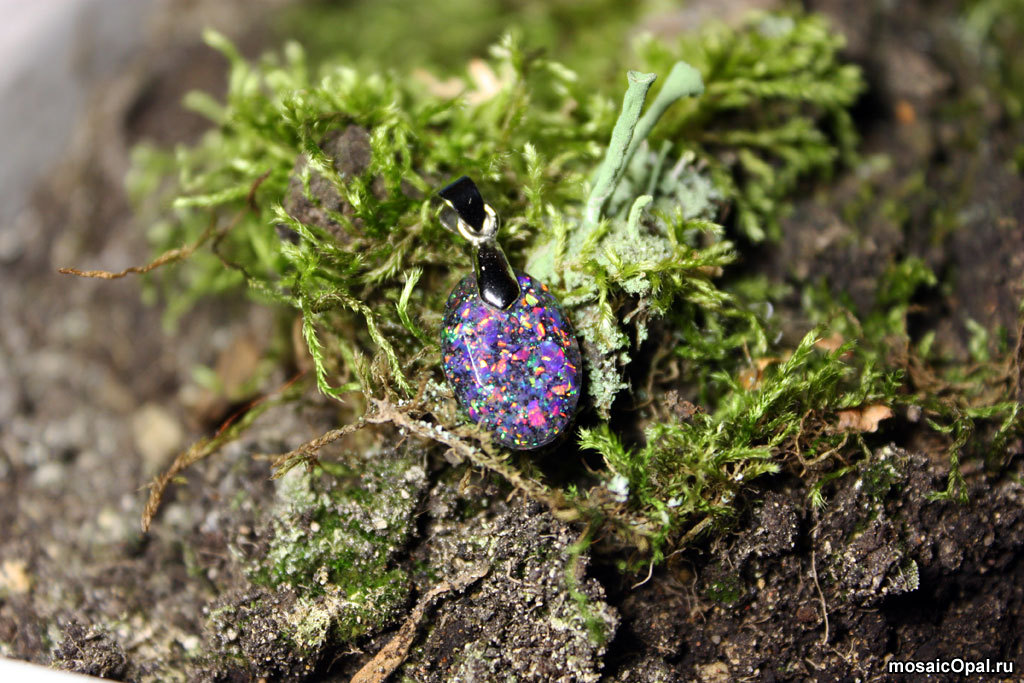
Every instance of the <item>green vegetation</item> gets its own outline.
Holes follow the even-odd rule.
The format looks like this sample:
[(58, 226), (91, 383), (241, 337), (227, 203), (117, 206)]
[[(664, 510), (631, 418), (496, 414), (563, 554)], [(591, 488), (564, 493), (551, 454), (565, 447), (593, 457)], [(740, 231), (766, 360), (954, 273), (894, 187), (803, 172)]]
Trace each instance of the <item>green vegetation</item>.
[(301, 591), (299, 603), (288, 618), (288, 636), (304, 650), (318, 651), (330, 633), (348, 641), (398, 617), (408, 600), (410, 583), (407, 574), (393, 565), (395, 556), (406, 544), (414, 527), (413, 513), (426, 480), (425, 471), (410, 458), (384, 453), (360, 458), (356, 470), (332, 462), (314, 471), (292, 470), (278, 480), (278, 505), (267, 533), (270, 537), (269, 547), (248, 565), (248, 574), (254, 583), (271, 587), (291, 586)]
[(728, 574), (720, 578), (709, 582), (704, 591), (704, 595), (709, 599), (715, 602), (726, 606), (736, 602), (744, 595), (744, 588), (742, 580), (738, 575), (732, 574)]
[(656, 131), (653, 140), (669, 140), (676, 155), (682, 150), (693, 150), (709, 163), (714, 182), (735, 208), (738, 233), (755, 242), (780, 237), (778, 219), (787, 198), (801, 177), (829, 175), (838, 161), (851, 162), (857, 138), (848, 110), (864, 87), (859, 69), (836, 58), (845, 41), (817, 16), (764, 14), (754, 16), (738, 30), (719, 25), (670, 45), (651, 40), (640, 49), (645, 67), (662, 74), (675, 60), (682, 59), (703, 74), (707, 87), (705, 95), (672, 110)]
[(718, 374), (720, 400), (714, 412), (697, 412), (686, 420), (654, 423), (646, 429), (644, 447), (628, 450), (606, 425), (583, 433), (581, 444), (601, 452), (610, 471), (627, 482), (631, 507), (641, 515), (656, 550), (679, 534), (685, 522), (706, 514), (729, 516), (738, 489), (763, 473), (779, 471), (786, 454), (805, 465), (823, 454), (835, 453), (847, 441), (847, 430), (827, 428), (838, 411), (893, 400), (897, 387), (897, 376), (843, 359), (852, 350), (849, 344), (830, 352), (816, 351), (817, 331), (810, 332), (785, 362), (767, 367), (755, 386), (745, 386), (728, 374)]
[(353, 0), (341, 8), (330, 0), (308, 2), (283, 10), (273, 26), (282, 38), (302, 36), (303, 45), (314, 62), (342, 59), (374, 71), (394, 68), (406, 73), (425, 68), (442, 75), (462, 72), (468, 58), (483, 54), (511, 28), (528, 38), (530, 46), (544, 50), (546, 55), (563, 62), (590, 82), (621, 73), (617, 50), (607, 48), (625, 44), (632, 20), (661, 8), (652, 0), (624, 3), (613, 0), (593, 0), (584, 4), (573, 0), (521, 0), (513, 4), (496, 0), (453, 0), (443, 3), (409, 3), (402, 0)]
[(1017, 0), (972, 0), (965, 3), (964, 20), (959, 30), (967, 48), (972, 51), (984, 70), (987, 81), (986, 88), (979, 88), (973, 95), (984, 96), (987, 91), (993, 93), (1009, 118), (1018, 121), (1024, 120), (1024, 97), (1018, 87), (1024, 75), (1024, 66), (1016, 55), (1017, 47), (1024, 32), (1024, 6)]
[[(814, 479), (817, 502), (841, 452), (859, 457), (865, 425), (858, 417), (870, 407), (915, 406), (962, 446), (975, 418), (1001, 420), (1000, 439), (1018, 427), (1017, 408), (988, 396), (956, 406), (907, 375), (911, 361), (892, 362), (891, 337), (910, 343), (905, 319), (915, 292), (937, 282), (922, 262), (893, 263), (875, 310), (860, 321), (818, 281), (806, 282), (802, 296), (808, 321), (798, 343), (773, 342), (778, 323), (763, 314), (782, 293), (779, 284), (731, 273), (741, 248), (780, 238), (779, 218), (801, 178), (827, 176), (839, 163), (853, 160), (856, 140), (848, 110), (863, 86), (857, 69), (838, 60), (842, 40), (818, 18), (802, 14), (757, 15), (737, 27), (712, 26), (672, 43), (650, 39), (640, 49), (640, 65), (654, 73), (631, 72), (621, 114), (605, 83), (531, 50), (529, 35), (506, 34), (451, 96), (438, 80), (327, 59), (314, 70), (297, 44), (250, 64), (219, 34), (206, 37), (231, 63), (226, 102), (192, 93), (186, 103), (214, 124), (198, 144), (170, 152), (140, 147), (132, 183), (158, 252), (188, 244), (210, 244), (181, 266), (152, 274), (174, 317), (201, 297), (246, 286), (252, 295), (299, 319), (318, 389), (376, 417), (445, 443), (456, 456), (496, 471), (567, 518), (608, 524), (616, 538), (661, 560), (667, 551), (732, 513), (736, 497), (752, 479), (788, 466)], [(532, 467), (514, 464), (481, 433), (462, 427), (441, 380), (436, 338), (445, 296), (470, 265), (468, 252), (440, 227), (430, 195), (444, 183), (462, 173), (474, 177), (504, 220), (501, 239), (513, 261), (552, 287), (564, 302), (583, 344), (590, 394), (573, 440), (603, 457), (604, 468), (561, 491), (550, 487)], [(399, 577), (386, 573), (388, 550), (401, 543), (339, 519), (333, 506), (366, 490), (375, 473), (369, 467), (360, 483), (306, 502), (322, 532), (311, 539), (283, 520), (266, 562), (252, 576), (263, 583), (308, 583), (322, 568), (333, 585), (384, 591), (383, 604), (404, 600)], [(370, 565), (345, 553), (349, 542), (382, 546)], [(655, 73), (664, 83), (643, 111)], [(667, 406), (672, 391), (696, 402)], [(949, 495), (963, 491), (954, 466)], [(630, 398), (650, 409), (626, 412)], [(370, 574), (384, 583), (363, 587)]]

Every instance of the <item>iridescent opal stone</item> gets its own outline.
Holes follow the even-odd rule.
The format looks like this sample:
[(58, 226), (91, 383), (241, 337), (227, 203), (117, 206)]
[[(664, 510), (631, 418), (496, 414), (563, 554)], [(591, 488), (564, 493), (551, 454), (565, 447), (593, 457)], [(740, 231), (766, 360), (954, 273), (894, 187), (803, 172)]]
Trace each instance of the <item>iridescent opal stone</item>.
[(522, 272), (516, 274), (521, 290), (520, 298), (505, 311), (490, 307), (480, 299), (475, 275), (466, 276), (450, 294), (444, 313), (441, 341), (444, 371), (459, 403), (471, 419), (492, 432), (498, 442), (510, 448), (522, 450), (538, 448), (553, 441), (572, 419), (578, 402), (582, 378), (580, 350), (570, 324), (558, 302), (545, 286)]

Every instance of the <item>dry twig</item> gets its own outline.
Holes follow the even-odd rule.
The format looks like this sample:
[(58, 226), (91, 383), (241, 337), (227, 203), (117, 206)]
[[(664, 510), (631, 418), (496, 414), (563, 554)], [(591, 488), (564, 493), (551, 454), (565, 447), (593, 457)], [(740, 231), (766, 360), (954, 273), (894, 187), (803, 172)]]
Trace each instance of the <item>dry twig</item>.
[(222, 447), (236, 438), (264, 412), (271, 407), (287, 399), (287, 390), (306, 374), (301, 372), (275, 392), (277, 397), (271, 400), (274, 394), (260, 397), (231, 416), (223, 423), (214, 436), (200, 439), (176, 458), (169, 468), (150, 483), (150, 495), (143, 512), (141, 524), (143, 532), (148, 532), (154, 517), (162, 502), (165, 491), (176, 476), (192, 465), (216, 452)]
[[(132, 266), (121, 271), (114, 272), (101, 270), (81, 270), (74, 268), (66, 267), (58, 269), (59, 273), (74, 275), (81, 277), (110, 280), (122, 278), (130, 274), (144, 274), (167, 264), (187, 259), (200, 248), (216, 233), (218, 240), (232, 230), (246, 211), (240, 210), (226, 227), (220, 230), (216, 230), (216, 213), (212, 214), (210, 222), (208, 226), (195, 242), (165, 251), (154, 260), (143, 266)], [(247, 207), (249, 211), (258, 212), (258, 206), (255, 200), (255, 194), (260, 185), (270, 176), (269, 169), (254, 181), (247, 196)]]
[(491, 571), (489, 566), (482, 566), (470, 570), (456, 577), (452, 581), (445, 580), (428, 591), (419, 601), (396, 635), (365, 665), (351, 678), (351, 683), (382, 683), (405, 661), (418, 629), (427, 612), (439, 596), (453, 591), (461, 592)]

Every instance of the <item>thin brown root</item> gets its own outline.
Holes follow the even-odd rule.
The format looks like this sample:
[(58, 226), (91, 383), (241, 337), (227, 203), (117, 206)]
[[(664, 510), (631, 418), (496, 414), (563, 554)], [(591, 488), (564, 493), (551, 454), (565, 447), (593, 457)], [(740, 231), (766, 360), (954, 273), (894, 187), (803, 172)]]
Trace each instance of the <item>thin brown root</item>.
[[(617, 535), (627, 538), (643, 552), (650, 548), (646, 520), (628, 515), (624, 511), (612, 512), (605, 505), (584, 500), (568, 501), (561, 492), (531, 478), (507, 461), (508, 454), (491, 446), (486, 440), (476, 444), (475, 439), (482, 432), (473, 428), (460, 428), (448, 429), (420, 417), (426, 411), (418, 401), (399, 405), (387, 400), (369, 397), (371, 407), (367, 414), (355, 422), (338, 429), (333, 429), (287, 453), (274, 457), (273, 463), (275, 480), (300, 464), (313, 465), (316, 461), (318, 451), (325, 446), (369, 425), (390, 424), (408, 434), (446, 446), (445, 457), (451, 462), (461, 463), (467, 460), (476, 466), (499, 475), (528, 497), (547, 506), (554, 517), (566, 523), (585, 521), (592, 525), (610, 522)], [(683, 538), (687, 543), (701, 533), (712, 522), (709, 517), (694, 526)]]
[[(816, 567), (816, 550), (812, 545), (811, 560), (811, 575), (816, 589), (818, 593), (821, 605), (824, 631), (822, 638), (822, 645), (827, 646), (829, 639), (829, 623), (827, 603), (819, 582)], [(818, 515), (816, 510), (814, 514), (815, 520), (815, 525), (812, 531), (812, 543), (817, 543), (818, 527)]]
[(708, 528), (713, 523), (713, 518), (710, 514), (689, 529), (676, 543), (682, 547), (685, 547), (694, 540)]
[(152, 522), (162, 502), (167, 488), (176, 476), (197, 462), (217, 452), (221, 447), (239, 437), (244, 430), (269, 408), (287, 399), (287, 390), (306, 374), (301, 372), (290, 380), (273, 394), (261, 397), (243, 408), (225, 420), (214, 436), (201, 439), (176, 458), (169, 468), (150, 483), (150, 495), (143, 512), (141, 523), (143, 532), (148, 532)]
[(263, 183), (272, 173), (272, 169), (268, 169), (258, 177), (254, 181), (250, 187), (246, 200), (249, 209), (254, 213), (259, 213), (259, 207), (255, 197), (258, 189)]
[(132, 266), (121, 271), (115, 272), (100, 270), (81, 270), (67, 267), (58, 269), (59, 273), (74, 275), (81, 277), (110, 280), (122, 278), (130, 274), (144, 274), (164, 265), (189, 258), (198, 249), (213, 235), (217, 221), (214, 215), (211, 220), (209, 225), (194, 243), (166, 251), (151, 262), (143, 266)]
[[(211, 214), (211, 219), (208, 226), (196, 241), (190, 244), (168, 250), (146, 265), (140, 266), (132, 266), (121, 271), (115, 272), (100, 270), (82, 270), (68, 267), (60, 268), (57, 272), (83, 277), (110, 280), (122, 278), (130, 274), (144, 274), (167, 264), (187, 259), (200, 248), (216, 233), (219, 239), (232, 230), (244, 214), (246, 210), (240, 210), (234, 217), (228, 225), (220, 231), (216, 230), (216, 213)], [(271, 171), (267, 170), (254, 181), (247, 195), (247, 211), (258, 212), (258, 206), (255, 200), (255, 194), (259, 187), (269, 176)]]
[(1017, 401), (1024, 402), (1024, 318), (1023, 316), (1018, 326), (1016, 347), (1011, 361), (1013, 366), (1014, 386), (1015, 397)]
[(365, 665), (351, 679), (351, 683), (382, 683), (404, 662), (415, 639), (419, 627), (427, 613), (439, 596), (451, 592), (461, 592), (490, 572), (490, 566), (480, 566), (461, 574), (450, 581), (446, 580), (435, 586), (422, 597), (394, 637)]
[(331, 430), (289, 452), (279, 456), (273, 461), (272, 465), (274, 472), (271, 478), (278, 479), (295, 467), (303, 463), (310, 464), (315, 460), (317, 452), (325, 446), (364, 427), (366, 423), (362, 418), (354, 423), (338, 429)]
[(273, 462), (275, 480), (302, 463), (310, 464), (321, 448), (370, 424), (390, 424), (418, 437), (445, 445), (457, 461), (468, 460), (478, 466), (497, 473), (528, 496), (547, 505), (558, 518), (564, 521), (577, 521), (581, 515), (580, 511), (568, 505), (561, 493), (527, 477), (486, 446), (475, 447), (457, 433), (414, 417), (411, 413), (416, 412), (415, 403), (399, 406), (387, 400), (370, 398), (373, 407), (369, 413), (355, 422), (338, 429), (331, 430), (289, 452), (276, 457)]
[[(647, 521), (621, 511), (611, 512), (607, 505), (580, 499), (568, 502), (563, 493), (529, 477), (508, 462), (505, 456), (484, 441), (477, 446), (468, 441), (481, 433), (477, 428), (448, 429), (412, 416), (417, 409), (409, 405), (397, 406), (385, 400), (372, 399), (373, 409), (364, 419), (367, 423), (376, 424), (390, 423), (412, 434), (447, 446), (446, 458), (462, 461), (468, 460), (474, 465), (498, 474), (531, 499), (546, 505), (556, 519), (568, 523), (586, 521), (591, 524), (609, 522), (616, 533), (625, 538), (642, 551), (647, 551), (650, 547)], [(701, 532), (711, 520), (707, 520), (697, 525), (685, 539), (691, 539)]]
[(166, 490), (175, 477), (190, 466), (216, 452), (225, 444), (237, 438), (243, 429), (269, 406), (261, 406), (247, 412), (240, 420), (226, 428), (219, 430), (217, 436), (200, 439), (176, 458), (168, 470), (156, 477), (150, 485), (150, 495), (142, 515), (142, 531), (148, 532), (153, 519), (161, 504)]
[(696, 539), (700, 535), (713, 523), (713, 517), (709, 514), (694, 525), (681, 537), (675, 543), (678, 547), (666, 557), (670, 558), (686, 550), (690, 543)]
[(647, 576), (642, 580), (632, 585), (630, 589), (634, 590), (642, 586), (648, 582), (652, 578), (653, 574), (653, 567), (655, 563), (654, 558), (652, 558), (649, 564), (649, 568)]

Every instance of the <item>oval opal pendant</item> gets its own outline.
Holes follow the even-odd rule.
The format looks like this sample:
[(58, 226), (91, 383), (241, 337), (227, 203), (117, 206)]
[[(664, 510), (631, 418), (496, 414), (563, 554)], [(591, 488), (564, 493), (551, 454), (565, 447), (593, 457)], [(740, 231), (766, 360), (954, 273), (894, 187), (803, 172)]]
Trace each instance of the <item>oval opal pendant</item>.
[(499, 443), (513, 449), (534, 449), (550, 443), (563, 431), (575, 413), (581, 387), (581, 361), (579, 347), (569, 323), (559, 304), (547, 287), (525, 273), (516, 273), (522, 295), (505, 311), (488, 305), (480, 298), (475, 274), (466, 276), (450, 294), (445, 310), (442, 329), (442, 352), (444, 372), (459, 402), (470, 418), (492, 432)]
[(554, 441), (571, 421), (579, 400), (582, 377), (579, 345), (563, 309), (546, 286), (525, 273), (513, 272), (495, 239), (498, 216), (483, 201), (474, 183), (464, 176), (438, 193), (449, 207), (440, 217), (445, 227), (466, 237), (476, 248), (474, 255), (475, 272), (463, 278), (450, 294), (445, 309), (441, 333), (442, 367), (459, 403), (471, 419), (493, 433), (495, 440), (506, 447), (522, 450), (539, 448)]

